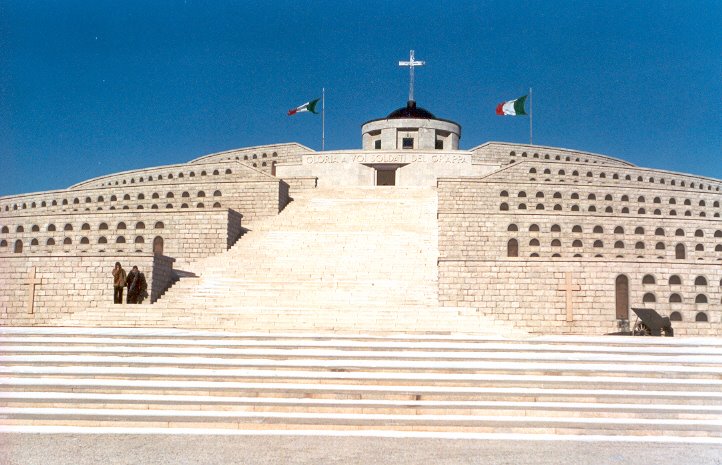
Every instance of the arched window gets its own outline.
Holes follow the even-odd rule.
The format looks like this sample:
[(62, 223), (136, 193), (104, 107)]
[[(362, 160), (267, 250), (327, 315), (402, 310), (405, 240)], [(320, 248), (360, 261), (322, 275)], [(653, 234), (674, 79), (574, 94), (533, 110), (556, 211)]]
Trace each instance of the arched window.
[(154, 228), (157, 229), (163, 229), (164, 227), (164, 223), (159, 221), (155, 223)]
[(698, 304), (704, 304), (709, 303), (705, 294), (698, 294), (695, 299), (695, 303)]
[(696, 314), (695, 318), (695, 322), (707, 322), (708, 320), (707, 316), (704, 312), (700, 312)]
[(686, 252), (684, 244), (678, 243), (675, 247), (675, 258), (678, 259), (685, 259), (686, 257)]
[(643, 296), (643, 300), (642, 298), (643, 303), (656, 303), (656, 298), (654, 294), (655, 293), (645, 293)]
[(682, 299), (680, 295), (676, 293), (672, 293), (669, 298), (669, 303), (681, 303), (682, 301)]
[(142, 222), (137, 222), (135, 228), (138, 229), (145, 229), (145, 224)]
[(685, 236), (685, 233), (683, 229), (677, 229), (675, 232), (675, 236)]
[(16, 240), (14, 244), (14, 248), (13, 252), (16, 253), (22, 253), (23, 251), (23, 244), (22, 240), (18, 240), (20, 239)]
[(656, 284), (655, 276), (648, 274), (643, 276), (642, 283), (645, 284)]
[(578, 248), (579, 247), (583, 247), (582, 241), (580, 240), (574, 240), (572, 244), (572, 247)]
[(644, 242), (640, 241), (635, 243), (635, 249), (640, 250), (645, 249), (645, 245)]
[(524, 191), (520, 191), (518, 194), (518, 197), (522, 198), (523, 197), (527, 197), (527, 195)]
[(538, 239), (534, 238), (530, 240), (529, 245), (531, 246), (535, 246), (535, 247), (540, 245), (540, 243)]
[(119, 230), (126, 229), (126, 224), (123, 222), (119, 222), (117, 226), (118, 231)]
[(658, 242), (657, 244), (656, 242), (655, 249), (658, 250), (665, 250), (666, 248), (665, 244), (662, 242)]
[(55, 242), (53, 238), (50, 238), (46, 241), (46, 245), (51, 246), (55, 245)]
[(68, 237), (66, 237), (63, 242), (64, 245), (71, 245), (72, 243), (72, 239)]
[(604, 232), (603, 229), (603, 227), (599, 225), (598, 225), (593, 228), (593, 233), (600, 234)]
[(118, 236), (116, 240), (116, 243), (124, 243), (126, 242), (124, 236)]
[(520, 203), (522, 204), (519, 204), (518, 209), (522, 210), (526, 210), (527, 208), (525, 204), (524, 203)]
[(539, 232), (540, 230), (539, 226), (536, 224), (531, 224), (529, 227), (529, 231), (532, 232)]
[(553, 241), (552, 239), (551, 246), (554, 247), (561, 247), (561, 241), (558, 239), (554, 239)]
[(671, 275), (669, 279), (669, 284), (672, 285), (681, 285), (682, 283), (681, 278), (677, 275)]
[(655, 235), (660, 236), (664, 236), (665, 234), (665, 232), (663, 228), (657, 228), (655, 231)]
[(203, 191), (199, 191), (197, 195), (197, 197), (205, 197), (205, 192)]
[(510, 239), (507, 244), (507, 257), (519, 257), (518, 242), (516, 239)]
[(708, 283), (707, 282), (706, 278), (703, 276), (697, 276), (694, 282), (694, 285), (697, 286), (707, 286)]
[(557, 224), (553, 224), (551, 227), (551, 232), (561, 232), (561, 227)]
[(624, 228), (620, 226), (616, 226), (614, 230), (614, 234), (624, 234)]
[(85, 245), (89, 244), (89, 239), (86, 237), (82, 237), (80, 241), (80, 244)]
[(509, 207), (507, 203), (501, 203), (500, 207), (500, 211), (508, 211), (509, 209)]
[(510, 224), (507, 229), (507, 231), (518, 231), (518, 228), (516, 224)]
[(134, 243), (138, 244), (142, 244), (144, 243), (144, 239), (143, 236), (137, 236), (134, 241)]
[(614, 244), (614, 248), (617, 249), (624, 249), (624, 242), (622, 241), (616, 241)]
[(615, 281), (615, 297), (616, 319), (627, 320), (629, 315), (629, 291), (628, 278), (624, 275), (618, 275)]
[(103, 236), (100, 236), (98, 240), (98, 243), (101, 244), (106, 244), (107, 242), (107, 238)]
[(156, 255), (161, 255), (163, 254), (164, 246), (164, 241), (162, 237), (160, 236), (156, 236), (153, 241), (153, 253)]

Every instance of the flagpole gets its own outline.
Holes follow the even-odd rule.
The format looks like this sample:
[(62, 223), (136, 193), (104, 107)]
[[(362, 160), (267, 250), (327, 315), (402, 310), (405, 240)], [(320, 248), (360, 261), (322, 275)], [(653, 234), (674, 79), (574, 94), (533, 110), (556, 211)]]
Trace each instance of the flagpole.
[(326, 150), (325, 149), (325, 88), (322, 88), (322, 151)]
[(533, 104), (532, 89), (530, 86), (529, 90), (530, 104), (530, 120), (529, 118), (530, 124), (530, 145), (533, 145)]

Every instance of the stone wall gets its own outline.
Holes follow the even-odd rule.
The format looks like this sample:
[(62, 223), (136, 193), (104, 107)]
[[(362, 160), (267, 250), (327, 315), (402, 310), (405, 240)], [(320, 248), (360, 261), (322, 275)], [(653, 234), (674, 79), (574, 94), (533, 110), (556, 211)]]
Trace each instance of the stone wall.
[[(86, 255), (68, 256), (62, 253), (26, 255), (3, 256), (0, 260), (0, 324), (20, 326), (31, 325), (50, 325), (59, 320), (66, 318), (74, 312), (82, 309), (96, 307), (100, 303), (113, 302), (113, 279), (111, 273), (116, 261), (120, 261), (127, 273), (135, 265), (145, 275), (151, 300), (157, 299), (170, 285), (173, 278), (172, 268), (173, 258), (144, 253), (131, 254), (96, 255), (90, 253)], [(34, 292), (32, 296), (33, 285), (28, 283), (34, 275)]]
[(501, 164), (515, 163), (526, 159), (533, 160), (541, 160), (575, 162), (587, 164), (634, 166), (633, 164), (623, 160), (603, 155), (555, 147), (509, 143), (505, 142), (487, 142), (470, 150), (481, 160), (497, 162)]
[[(156, 250), (177, 260), (176, 269), (188, 270), (189, 263), (199, 259), (224, 252), (236, 242), (242, 232), (241, 215), (233, 210), (223, 209), (207, 209), (145, 210), (119, 210), (87, 213), (83, 212), (72, 212), (41, 215), (17, 215), (0, 219), (0, 259), (17, 255), (30, 256), (49, 254), (68, 256), (92, 254), (112, 256), (116, 254), (138, 253), (151, 254)], [(18, 240), (23, 248), (17, 252)], [(157, 249), (161, 240), (163, 248)]]
[[(668, 316), (677, 311), (681, 320), (672, 322), (677, 335), (722, 335), (722, 303), (722, 272), (718, 264), (695, 265), (667, 262), (619, 260), (612, 263), (603, 259), (589, 259), (582, 261), (558, 259), (542, 259), (530, 260), (526, 258), (487, 260), (443, 259), (439, 260), (439, 293), (442, 306), (477, 308), (482, 313), (504, 321), (509, 321), (519, 328), (535, 333), (549, 333), (604, 334), (619, 330), (615, 306), (617, 276), (627, 276), (629, 289), (629, 307), (653, 308), (662, 315)], [(571, 307), (567, 306), (567, 272), (570, 276)], [(673, 275), (680, 279), (681, 284), (669, 284)], [(628, 318), (633, 326), (635, 315), (629, 310)], [(702, 276), (706, 285), (694, 285)], [(698, 302), (699, 297), (704, 295), (704, 302)], [(703, 318), (707, 321), (695, 321)]]
[[(438, 181), (439, 203), (439, 289), (442, 306), (470, 306), (513, 322), (527, 330), (543, 332), (571, 332), (596, 334), (617, 330), (616, 305), (616, 278), (625, 275), (629, 288), (629, 307), (650, 307), (675, 318), (674, 326), (683, 334), (722, 335), (722, 230), (720, 181), (631, 167), (587, 167), (578, 163), (524, 161), (480, 179), (442, 179)], [(566, 279), (572, 279), (571, 321), (567, 321)]]
[(285, 143), (236, 149), (203, 156), (191, 161), (190, 164), (206, 163), (224, 161), (236, 161), (263, 172), (271, 175), (275, 175), (275, 166), (279, 163), (294, 162), (300, 160), (300, 155), (310, 153), (314, 153), (315, 151), (307, 147), (297, 143)]
[(288, 200), (288, 185), (281, 180), (263, 174), (263, 177), (255, 179), (219, 180), (171, 182), (148, 185), (128, 185), (120, 187), (90, 188), (47, 192), (0, 198), (0, 224), (10, 217), (55, 214), (70, 214), (84, 212), (101, 212), (121, 210), (144, 211), (142, 210), (175, 211), (213, 209), (232, 209), (242, 214), (247, 221), (274, 216), (284, 207)]

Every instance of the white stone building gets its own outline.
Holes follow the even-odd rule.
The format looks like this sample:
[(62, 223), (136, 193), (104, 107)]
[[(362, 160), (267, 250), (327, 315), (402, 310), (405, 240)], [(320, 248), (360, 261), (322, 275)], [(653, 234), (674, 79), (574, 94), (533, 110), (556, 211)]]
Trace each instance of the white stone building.
[[(338, 253), (348, 254), (345, 267), (328, 266), (312, 281), (302, 281), (304, 292), (296, 297), (299, 306), (309, 309), (304, 318), (314, 318), (313, 307), (346, 315), (348, 326), (359, 325), (355, 308), (359, 301), (381, 307), (384, 300), (365, 300), (383, 286), (395, 313), (439, 315), (451, 331), (470, 331), (474, 315), (531, 332), (601, 334), (623, 329), (634, 317), (631, 307), (647, 307), (671, 318), (677, 335), (722, 335), (722, 180), (639, 167), (620, 159), (568, 149), (496, 142), (488, 142), (469, 150), (459, 150), (461, 127), (455, 122), (437, 118), (411, 101), (404, 107), (362, 125), (362, 149), (318, 152), (293, 142), (209, 154), (186, 163), (111, 174), (60, 190), (2, 197), (0, 203), (0, 318), (5, 325), (100, 324), (99, 319), (84, 318), (88, 309), (103, 308), (103, 322), (120, 325), (194, 325), (183, 318), (183, 310), (224, 308), (226, 321), (261, 308), (278, 308), (284, 297), (276, 289), (292, 287), (293, 271), (282, 270), (293, 258), (264, 255), (263, 251), (298, 233), (292, 227), (313, 216), (309, 209), (316, 198), (340, 207), (323, 213), (336, 226), (362, 216), (370, 231), (382, 234), (374, 250), (346, 245)], [(143, 318), (113, 315), (109, 271), (116, 260), (144, 268), (153, 288)], [(278, 247), (311, 262), (331, 262), (319, 241), (331, 233), (304, 222), (309, 243), (291, 242)], [(368, 263), (364, 260), (405, 230), (423, 231), (416, 258), (399, 243)], [(262, 283), (272, 296), (246, 303), (240, 294)], [(237, 277), (233, 284), (213, 291), (221, 300), (204, 297), (218, 275)], [(403, 208), (387, 215), (367, 216), (361, 210), (372, 201), (378, 210), (392, 203)], [(168, 309), (166, 302), (177, 302), (175, 317), (158, 316), (153, 309)], [(266, 275), (249, 275), (244, 267), (268, 264)], [(403, 331), (411, 319), (389, 321), (387, 330)], [(399, 264), (394, 271), (369, 270), (380, 262)], [(359, 282), (341, 285), (341, 273), (364, 266), (344, 279)], [(398, 218), (417, 209), (425, 214), (404, 221)], [(246, 262), (230, 267), (222, 264), (242, 258)], [(333, 294), (326, 294), (326, 282), (335, 282)], [(343, 196), (343, 190), (354, 191), (354, 202)], [(335, 243), (347, 237), (334, 232)], [(419, 267), (427, 274), (414, 274)]]

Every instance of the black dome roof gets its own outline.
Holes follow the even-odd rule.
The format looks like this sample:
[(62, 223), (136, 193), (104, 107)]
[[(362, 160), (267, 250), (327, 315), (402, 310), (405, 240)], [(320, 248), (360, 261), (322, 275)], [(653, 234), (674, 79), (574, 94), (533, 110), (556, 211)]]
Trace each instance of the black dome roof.
[(388, 115), (386, 119), (414, 118), (419, 119), (437, 119), (432, 113), (425, 109), (416, 106), (416, 102), (412, 100), (409, 100), (406, 106), (398, 109), (392, 112)]

